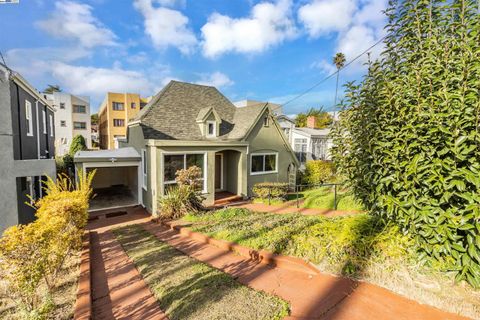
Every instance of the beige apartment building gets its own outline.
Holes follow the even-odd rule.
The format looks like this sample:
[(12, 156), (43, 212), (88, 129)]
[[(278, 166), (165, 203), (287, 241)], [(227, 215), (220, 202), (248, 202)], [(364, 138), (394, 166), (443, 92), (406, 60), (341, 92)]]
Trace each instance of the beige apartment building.
[(100, 149), (115, 149), (118, 145), (117, 140), (126, 137), (127, 124), (148, 102), (150, 98), (142, 98), (139, 94), (131, 93), (118, 93), (108, 92), (99, 109), (98, 133)]

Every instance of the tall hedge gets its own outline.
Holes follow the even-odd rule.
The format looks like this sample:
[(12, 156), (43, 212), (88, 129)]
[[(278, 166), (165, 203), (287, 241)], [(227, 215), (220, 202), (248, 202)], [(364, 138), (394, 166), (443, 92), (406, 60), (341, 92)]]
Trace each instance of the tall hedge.
[(456, 271), (456, 280), (465, 280), (475, 287), (480, 287), (480, 34), (479, 2), (475, 1), (392, 1), (387, 12), (389, 20), (384, 52), (378, 61), (370, 62), (368, 73), (360, 84), (349, 83), (340, 119), (333, 131), (334, 143), (333, 157), (338, 170), (347, 175), (355, 193), (373, 213), (396, 223), (415, 238), (421, 256), (427, 262), (445, 270)]

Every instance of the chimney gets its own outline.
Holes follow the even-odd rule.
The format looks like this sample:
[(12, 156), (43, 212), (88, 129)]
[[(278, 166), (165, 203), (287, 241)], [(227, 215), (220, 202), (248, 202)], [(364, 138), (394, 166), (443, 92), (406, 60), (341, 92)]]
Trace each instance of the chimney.
[(309, 128), (315, 129), (316, 127), (316, 120), (315, 116), (308, 116), (306, 122), (306, 126)]

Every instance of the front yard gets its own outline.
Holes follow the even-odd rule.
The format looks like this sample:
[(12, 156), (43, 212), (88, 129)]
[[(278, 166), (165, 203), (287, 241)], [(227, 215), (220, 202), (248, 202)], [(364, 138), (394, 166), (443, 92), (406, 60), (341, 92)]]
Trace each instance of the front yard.
[(360, 214), (331, 218), (293, 214), (254, 213), (246, 209), (235, 209), (231, 208), (202, 214), (188, 215), (182, 219), (194, 231), (206, 234), (217, 239), (232, 241), (250, 248), (267, 250), (275, 253), (303, 258), (317, 265), (319, 269), (325, 272), (352, 277), (382, 286), (419, 302), (432, 305), (444, 310), (475, 318), (480, 318), (480, 292), (469, 287), (455, 284), (452, 277), (431, 268), (421, 267), (418, 262), (419, 258), (414, 250), (413, 240), (399, 233), (397, 228), (391, 225), (386, 227), (376, 218), (367, 214)]
[(114, 230), (114, 234), (128, 255), (134, 262), (137, 268), (157, 299), (162, 310), (168, 315), (169, 319), (197, 319), (201, 320), (216, 319), (281, 319), (288, 314), (288, 304), (279, 298), (265, 293), (256, 291), (239, 283), (229, 275), (187, 256), (169, 245), (159, 240), (139, 226), (129, 226)]

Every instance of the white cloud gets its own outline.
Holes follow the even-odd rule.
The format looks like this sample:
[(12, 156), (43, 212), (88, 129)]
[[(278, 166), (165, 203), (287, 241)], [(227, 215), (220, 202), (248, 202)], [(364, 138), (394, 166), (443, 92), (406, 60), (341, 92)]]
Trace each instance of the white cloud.
[(314, 68), (318, 69), (322, 72), (327, 75), (329, 75), (333, 73), (337, 70), (335, 65), (332, 63), (324, 59), (322, 59), (322, 60), (314, 62), (311, 65), (312, 68)]
[(103, 26), (99, 20), (92, 15), (92, 7), (86, 4), (82, 4), (71, 1), (59, 1), (55, 3), (55, 10), (48, 19), (36, 22), (36, 25), (54, 37), (63, 38), (78, 41), (80, 45), (89, 48), (97, 46), (107, 46), (114, 45), (116, 37), (111, 30)]
[(233, 85), (234, 83), (228, 76), (220, 72), (213, 72), (215, 73), (207, 74), (203, 74), (202, 73), (200, 81), (195, 82), (199, 84), (213, 86), (218, 88)]
[(296, 29), (294, 21), (291, 17), (291, 0), (279, 0), (275, 3), (267, 2), (262, 2), (254, 6), (251, 11), (250, 16), (246, 18), (232, 18), (228, 16), (214, 13), (208, 18), (208, 22), (201, 28), (203, 38), (202, 45), (204, 55), (208, 57), (215, 57), (228, 52), (253, 53), (261, 52), (288, 39), (293, 38), (296, 34)]
[[(137, 10), (139, 10), (144, 17), (145, 21), (144, 20), (145, 33), (150, 36), (155, 46), (160, 49), (164, 49), (170, 46), (176, 47), (184, 54), (191, 53), (197, 44), (197, 40), (193, 32), (188, 27), (189, 19), (179, 11), (162, 7), (154, 7), (152, 0), (135, 0), (134, 5)], [(164, 1), (160, 1), (160, 3), (173, 2), (165, 0)]]
[(298, 11), (298, 18), (304, 25), (311, 37), (316, 37), (330, 33), (345, 30), (350, 24), (352, 20), (352, 17), (357, 7), (355, 0), (337, 0), (333, 1), (329, 0), (315, 0), (310, 3), (303, 5)]
[(107, 91), (118, 92), (134, 92), (149, 93), (151, 89), (149, 82), (142, 73), (136, 71), (132, 71), (115, 68), (111, 69), (80, 66), (76, 66), (59, 62), (52, 64), (52, 75), (62, 83), (69, 92), (73, 92), (79, 94), (91, 95), (96, 97), (104, 95)]

